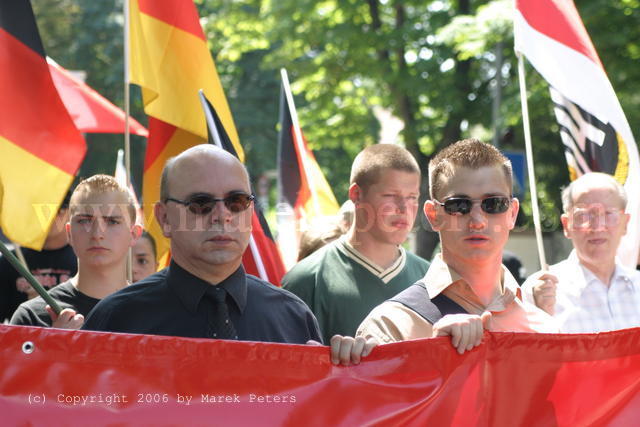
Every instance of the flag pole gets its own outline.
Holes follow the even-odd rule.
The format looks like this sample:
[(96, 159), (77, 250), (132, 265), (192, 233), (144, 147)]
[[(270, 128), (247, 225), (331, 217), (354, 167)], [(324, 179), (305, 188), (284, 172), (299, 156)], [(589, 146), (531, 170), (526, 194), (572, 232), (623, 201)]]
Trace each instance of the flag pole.
[[(281, 68), (281, 77), (286, 100), (289, 107), (295, 138), (296, 147), (298, 151), (300, 159), (302, 163), (302, 167), (306, 174), (310, 169), (305, 164), (306, 160), (305, 151), (302, 134), (294, 101), (291, 91), (287, 72), (285, 68)], [(322, 213), (319, 205), (319, 201), (317, 197), (312, 197), (315, 211), (318, 216)], [(308, 184), (310, 187), (313, 185), (312, 180), (308, 180)], [(310, 188), (314, 193), (316, 189)]]
[[(205, 116), (209, 131), (216, 146), (224, 149), (222, 143), (220, 135), (216, 126), (215, 121), (208, 107), (206, 96), (201, 88), (198, 92), (199, 97)], [(252, 255), (260, 276), (260, 278), (268, 282), (269, 278), (255, 242), (253, 235), (250, 235), (249, 245)]]
[(535, 180), (534, 163), (532, 149), (530, 125), (528, 107), (524, 62), (523, 56), (521, 52), (516, 52), (518, 59), (518, 71), (524, 132), (526, 154), (530, 193), (532, 204), (533, 218), (540, 265), (542, 270), (546, 270), (548, 267), (544, 250), (541, 226), (540, 213), (538, 202), (536, 181)]
[(27, 263), (23, 253), (20, 245), (14, 242), (10, 242), (13, 243), (16, 256), (25, 267), (25, 268), (29, 269), (29, 267)]
[[(124, 91), (125, 121), (124, 144), (124, 151), (126, 178), (126, 188), (131, 188), (131, 175), (130, 152), (130, 124), (129, 120), (130, 116), (130, 77), (129, 73), (130, 63), (130, 16), (129, 14), (130, 0), (124, 0), (124, 10)], [(133, 283), (132, 270), (132, 247), (128, 252), (126, 272), (128, 281)]]

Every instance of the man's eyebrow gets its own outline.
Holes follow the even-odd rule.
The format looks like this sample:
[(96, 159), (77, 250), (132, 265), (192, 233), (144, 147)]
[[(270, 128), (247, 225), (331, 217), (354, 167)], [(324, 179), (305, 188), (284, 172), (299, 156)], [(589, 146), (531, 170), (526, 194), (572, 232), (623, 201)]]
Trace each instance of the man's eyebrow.
[(196, 197), (214, 197), (212, 194), (204, 192), (194, 192), (196, 193), (191, 193), (186, 196), (185, 199), (186, 200)]
[(103, 215), (102, 218), (105, 219), (121, 219), (124, 217), (121, 215)]
[[(199, 197), (204, 197), (217, 198), (217, 197), (210, 193), (201, 192), (197, 192), (195, 193), (191, 193), (185, 197), (185, 200), (188, 200), (192, 198)], [(222, 197), (225, 197), (236, 194), (251, 194), (251, 191), (248, 191), (240, 189), (234, 189), (224, 193)]]
[(75, 218), (79, 217), (86, 218), (93, 218), (94, 216), (93, 214), (81, 213), (77, 213), (79, 214), (75, 214), (71, 217)]
[[(509, 195), (502, 192), (488, 192), (490, 193), (485, 193), (479, 198), (496, 197), (508, 197)], [(465, 193), (457, 193), (448, 197), (450, 198), (467, 198), (471, 199), (472, 197)]]

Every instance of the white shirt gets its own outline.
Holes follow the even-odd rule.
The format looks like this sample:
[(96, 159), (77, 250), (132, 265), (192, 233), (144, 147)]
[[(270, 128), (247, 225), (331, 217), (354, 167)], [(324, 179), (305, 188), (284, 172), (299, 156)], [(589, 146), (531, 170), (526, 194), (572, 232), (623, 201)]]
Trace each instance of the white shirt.
[[(549, 272), (558, 278), (554, 316), (558, 321), (562, 333), (592, 333), (631, 328), (640, 326), (640, 272), (625, 267), (616, 262), (615, 270), (609, 287), (598, 279), (593, 272), (581, 265), (574, 249), (567, 259), (550, 267)], [(524, 300), (534, 304), (532, 288), (535, 281), (531, 276), (522, 286)]]

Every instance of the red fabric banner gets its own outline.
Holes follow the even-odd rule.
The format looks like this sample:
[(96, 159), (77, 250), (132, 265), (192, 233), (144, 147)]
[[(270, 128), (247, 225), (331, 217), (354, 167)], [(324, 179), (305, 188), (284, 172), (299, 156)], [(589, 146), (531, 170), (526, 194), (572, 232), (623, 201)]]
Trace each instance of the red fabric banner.
[(640, 413), (640, 329), (588, 335), (562, 335), (487, 333), (481, 346), (461, 356), (454, 351), (447, 337), (379, 346), (360, 366), (337, 367), (330, 364), (327, 347), (224, 341), (48, 329), (0, 325), (0, 412), (5, 425), (107, 424), (248, 425), (255, 423), (262, 425), (459, 425), (494, 426), (534, 425), (634, 425)]

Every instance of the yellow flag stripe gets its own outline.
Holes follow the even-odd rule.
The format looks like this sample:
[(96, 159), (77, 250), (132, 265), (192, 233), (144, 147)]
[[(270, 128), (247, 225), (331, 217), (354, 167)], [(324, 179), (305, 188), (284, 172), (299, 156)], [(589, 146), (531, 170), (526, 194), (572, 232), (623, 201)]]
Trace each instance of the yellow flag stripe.
[(48, 231), (60, 205), (74, 177), (58, 168), (43, 160), (5, 138), (0, 135), (0, 183), (2, 187), (0, 203), (0, 226), (7, 237), (12, 240), (21, 242), (24, 246), (40, 250), (44, 244)]

